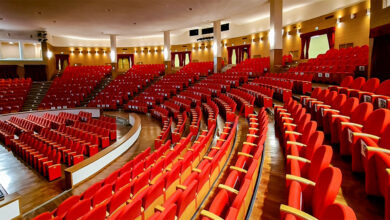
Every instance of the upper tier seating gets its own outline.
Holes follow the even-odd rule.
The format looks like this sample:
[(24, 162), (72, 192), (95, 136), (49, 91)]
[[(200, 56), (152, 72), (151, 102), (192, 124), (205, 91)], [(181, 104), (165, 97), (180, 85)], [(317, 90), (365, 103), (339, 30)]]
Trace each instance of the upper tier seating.
[(282, 65), (284, 66), (288, 63), (292, 63), (293, 62), (293, 58), (291, 54), (287, 54), (289, 55), (283, 55), (282, 58)]
[(303, 74), (303, 75), (296, 73), (267, 73), (266, 72), (265, 77), (269, 77), (282, 80), (283, 81), (289, 81), (293, 82), (293, 86), (292, 88), (293, 92), (300, 94), (304, 94), (311, 91), (312, 89), (312, 82), (313, 75), (311, 74)]
[(4, 114), (14, 112), (18, 112), (22, 110), (22, 107), (32, 84), (32, 82), (31, 78), (24, 79), (24, 78), (18, 79), (20, 78), (16, 78), (14, 79), (0, 79), (0, 114)]
[(177, 72), (178, 73), (195, 73), (200, 75), (201, 76), (207, 76), (212, 73), (213, 73), (213, 62), (200, 62), (194, 63), (196, 62), (192, 62), (186, 65)]
[(340, 83), (344, 77), (349, 76), (354, 76), (355, 71), (366, 71), (368, 64), (368, 55), (369, 49), (367, 45), (360, 47), (359, 46), (351, 48), (343, 49), (332, 49), (328, 50), (325, 54), (321, 54), (314, 58), (310, 59), (305, 63), (301, 63), (296, 67), (289, 68), (289, 72), (296, 73), (308, 73), (313, 74), (313, 81), (319, 82), (332, 83)]
[(73, 108), (80, 105), (80, 102), (84, 100), (92, 91), (96, 86), (106, 75), (110, 74), (111, 70), (111, 66), (68, 66), (60, 77), (54, 79), (52, 84), (39, 106), (39, 109), (54, 109)]
[(150, 74), (154, 77), (164, 74), (165, 68), (164, 64), (136, 64), (138, 65), (134, 65), (125, 73), (132, 74), (140, 75), (145, 74)]
[(254, 77), (261, 76), (270, 69), (270, 59), (269, 57), (265, 57), (263, 58), (251, 58), (247, 59), (239, 64), (238, 64), (232, 68), (226, 71), (226, 73), (234, 75), (237, 74), (245, 74), (249, 77)]

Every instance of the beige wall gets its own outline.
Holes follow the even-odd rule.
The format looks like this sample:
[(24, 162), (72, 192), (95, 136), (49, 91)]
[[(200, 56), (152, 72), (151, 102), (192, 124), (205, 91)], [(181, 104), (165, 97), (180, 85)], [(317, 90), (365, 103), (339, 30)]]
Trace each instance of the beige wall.
[(381, 26), (390, 23), (390, 7), (384, 8), (383, 7), (383, 0), (371, 0), (371, 19), (370, 24), (371, 22), (371, 28), (373, 28)]

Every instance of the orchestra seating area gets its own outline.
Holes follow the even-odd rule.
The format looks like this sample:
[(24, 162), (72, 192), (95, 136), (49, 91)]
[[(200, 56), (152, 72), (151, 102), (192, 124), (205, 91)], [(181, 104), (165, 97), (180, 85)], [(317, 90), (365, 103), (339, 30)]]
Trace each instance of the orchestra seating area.
[(14, 154), (23, 160), (30, 166), (36, 170), (50, 181), (54, 180), (61, 177), (61, 164), (68, 166), (72, 166), (84, 160), (85, 157), (91, 157), (101, 149), (108, 147), (112, 141), (115, 141), (117, 137), (115, 119), (103, 116), (97, 119), (91, 117), (90, 113), (80, 111), (79, 114), (74, 114), (65, 112), (61, 112), (57, 115), (46, 113), (43, 116), (29, 115), (25, 118), (21, 118), (13, 115), (9, 120), (0, 122), (0, 136), (6, 145), (11, 149)]

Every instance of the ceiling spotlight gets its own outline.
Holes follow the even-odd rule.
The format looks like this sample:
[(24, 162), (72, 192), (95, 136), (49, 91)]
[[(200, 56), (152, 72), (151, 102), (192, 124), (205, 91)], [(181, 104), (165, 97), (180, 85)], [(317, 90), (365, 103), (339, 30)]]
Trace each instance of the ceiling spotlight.
[(108, 12), (112, 12), (112, 9), (109, 8), (104, 11)]
[(369, 16), (370, 14), (370, 8), (367, 8), (367, 10), (366, 15)]
[(13, 42), (9, 42), (10, 45), (11, 43), (11, 45), (15, 43)]
[(317, 26), (316, 25), (315, 30), (318, 30), (320, 28)]
[(59, 52), (62, 54), (64, 54), (64, 52)]
[(56, 23), (56, 20), (51, 21), (54, 23)]
[(350, 16), (351, 19), (355, 19), (356, 17), (356, 13), (352, 13)]
[(134, 22), (133, 25), (136, 25), (138, 23)]
[(0, 16), (0, 20), (3, 20), (2, 16), (1, 18)]
[(187, 9), (190, 11), (194, 10), (190, 7), (190, 8)]

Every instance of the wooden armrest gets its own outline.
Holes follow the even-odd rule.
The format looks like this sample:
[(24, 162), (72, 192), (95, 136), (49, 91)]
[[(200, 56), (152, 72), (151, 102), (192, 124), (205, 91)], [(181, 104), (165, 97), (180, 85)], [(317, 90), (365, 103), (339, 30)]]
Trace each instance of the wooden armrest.
[(299, 142), (291, 141), (287, 141), (287, 144), (291, 144), (299, 146), (305, 147), (308, 145)]
[(171, 171), (171, 169), (172, 168), (168, 167), (164, 169), (167, 171)]
[(373, 95), (375, 94), (371, 95), (371, 97), (380, 97), (382, 95)]
[(367, 151), (376, 152), (382, 152), (388, 154), (390, 154), (390, 150), (385, 148), (377, 147), (367, 146)]
[(332, 117), (337, 117), (341, 118), (350, 119), (350, 117), (342, 115), (332, 115)]
[(286, 112), (282, 112), (278, 114), (282, 115), (286, 115), (291, 116), (291, 114)]
[(291, 123), (285, 123), (287, 122), (283, 123), (283, 125), (287, 125), (295, 127), (298, 125)]
[(165, 208), (159, 205), (158, 205), (156, 206), (155, 207), (155, 211), (163, 212), (165, 209)]
[(367, 137), (373, 139), (378, 140), (381, 138), (379, 137), (378, 136), (366, 133), (355, 132), (351, 133), (355, 136), (362, 137)]
[(213, 146), (215, 147), (211, 147), (211, 149), (219, 150), (221, 148), (217, 147)]
[(330, 111), (338, 113), (341, 112), (339, 110), (331, 109), (323, 109), (323, 111)]
[(228, 191), (235, 194), (238, 194), (239, 191), (229, 186), (223, 184), (219, 184), (218, 187), (218, 188), (227, 190)]
[(197, 168), (193, 168), (192, 171), (196, 172), (201, 173), (202, 170)]
[(280, 209), (280, 211), (291, 214), (306, 220), (318, 220), (318, 219), (302, 211), (292, 207), (285, 205), (281, 204)]
[(320, 104), (316, 106), (321, 107), (330, 107), (328, 108), (332, 107), (330, 105)]
[(213, 158), (208, 156), (204, 156), (203, 158), (208, 160), (212, 160)]
[(248, 157), (253, 158), (253, 156), (249, 154), (241, 152), (239, 152), (236, 154), (240, 156), (244, 156)]
[(226, 140), (224, 139), (219, 138), (217, 141), (221, 141), (224, 142)]
[(255, 125), (259, 125), (259, 123), (255, 122), (251, 122), (251, 124)]
[(202, 132), (208, 132), (208, 130), (202, 130)]
[(258, 138), (260, 136), (252, 134), (247, 134), (247, 136)]
[(307, 185), (315, 186), (315, 182), (312, 181), (304, 178), (289, 174), (286, 174), (286, 180), (296, 181)]
[(292, 131), (285, 131), (286, 134), (292, 134), (301, 136), (303, 134), (298, 132)]
[(224, 219), (213, 213), (206, 210), (202, 210), (200, 213), (200, 215), (204, 216), (213, 220), (224, 220)]
[(258, 115), (252, 114), (247, 115), (250, 117), (256, 117)]
[(295, 160), (306, 163), (311, 163), (311, 161), (305, 158), (297, 156), (289, 155), (287, 155), (287, 159)]
[(184, 158), (180, 156), (178, 156), (179, 161), (180, 160), (183, 160)]
[(390, 168), (387, 168), (386, 171), (390, 176)]
[(254, 130), (258, 131), (260, 129), (256, 128), (250, 128), (247, 130)]
[(194, 141), (194, 143), (200, 143), (200, 141)]
[[(279, 107), (283, 108), (285, 106), (279, 105), (274, 105), (274, 109), (275, 107)], [(303, 96), (302, 95), (302, 97), (303, 97)]]
[(230, 166), (230, 169), (235, 170), (239, 172), (245, 173), (246, 175), (247, 171), (247, 170), (234, 166)]
[(256, 144), (248, 142), (243, 142), (243, 145), (245, 145), (258, 146)]
[(293, 118), (287, 117), (282, 117), (282, 119), (295, 120)]
[(363, 128), (363, 125), (355, 123), (349, 122), (341, 122), (342, 125), (349, 125), (361, 128)]
[(180, 184), (175, 187), (178, 189), (186, 190), (188, 188), (185, 186)]

